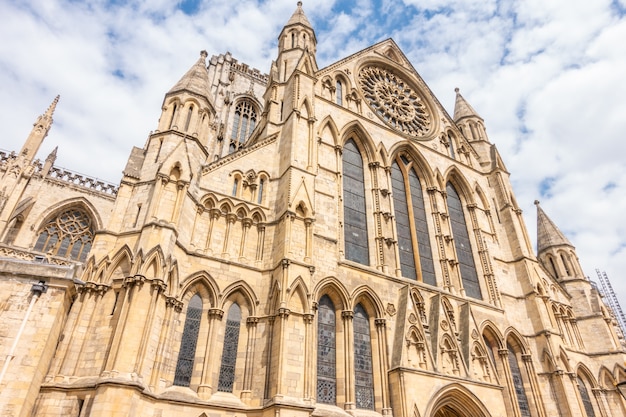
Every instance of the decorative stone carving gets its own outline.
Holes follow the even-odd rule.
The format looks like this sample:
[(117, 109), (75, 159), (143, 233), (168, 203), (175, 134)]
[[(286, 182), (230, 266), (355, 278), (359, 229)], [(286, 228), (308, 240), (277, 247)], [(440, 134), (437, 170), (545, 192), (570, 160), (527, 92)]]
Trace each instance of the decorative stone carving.
[(390, 127), (406, 135), (417, 138), (422, 137), (431, 130), (431, 115), (420, 94), (406, 81), (390, 70), (373, 65), (369, 65), (362, 68), (359, 72), (359, 85), (368, 104), (375, 114)]

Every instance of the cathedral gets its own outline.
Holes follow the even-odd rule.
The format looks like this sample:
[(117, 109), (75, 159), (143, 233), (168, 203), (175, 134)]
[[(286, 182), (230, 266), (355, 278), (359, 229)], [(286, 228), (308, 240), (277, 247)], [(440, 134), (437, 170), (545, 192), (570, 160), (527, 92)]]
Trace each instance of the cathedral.
[(161, 115), (142, 147), (132, 147), (120, 184), (110, 184), (55, 166), (57, 148), (42, 161), (35, 158), (62, 106), (57, 97), (35, 123), (21, 150), (0, 154), (0, 416), (284, 417), (617, 417), (626, 415), (626, 403), (615, 384), (626, 381), (624, 336), (598, 290), (583, 272), (573, 245), (537, 203), (537, 240), (535, 253), (505, 165), (480, 116), (457, 89), (453, 114), (446, 111), (394, 41), (387, 39), (320, 69), (316, 61), (316, 33), (299, 3), (278, 36), (278, 46), (268, 74), (252, 68), (227, 53), (210, 57), (205, 50), (164, 97)]

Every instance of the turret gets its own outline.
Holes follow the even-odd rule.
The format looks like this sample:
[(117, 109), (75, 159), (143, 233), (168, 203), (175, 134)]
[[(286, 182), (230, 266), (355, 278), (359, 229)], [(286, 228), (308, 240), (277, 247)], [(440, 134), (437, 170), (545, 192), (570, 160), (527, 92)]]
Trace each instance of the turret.
[(172, 130), (196, 137), (206, 146), (210, 123), (214, 119), (215, 107), (210, 91), (210, 85), (206, 65), (207, 51), (201, 51), (199, 59), (187, 72), (165, 95), (158, 131), (162, 132)]
[(584, 276), (582, 270), (575, 252), (575, 248), (566, 237), (546, 214), (540, 206), (539, 201), (534, 201), (537, 208), (537, 255), (539, 260), (550, 274), (555, 278), (561, 280), (571, 278), (579, 278)]
[(277, 76), (279, 82), (285, 82), (291, 75), (306, 52), (315, 64), (316, 45), (317, 43), (315, 33), (302, 8), (302, 2), (298, 2), (296, 10), (282, 30), (278, 39), (278, 57), (276, 61), (276, 70), (271, 72)]
[(470, 142), (481, 141), (489, 142), (484, 125), (484, 121), (460, 93), (459, 88), (455, 88), (456, 96), (454, 114), (453, 118), (455, 122)]
[(47, 135), (53, 123), (53, 114), (60, 97), (57, 95), (44, 114), (40, 115), (35, 122), (31, 131), (20, 152), (20, 155), (26, 158), (26, 162), (29, 163), (33, 160), (39, 149), (43, 141)]

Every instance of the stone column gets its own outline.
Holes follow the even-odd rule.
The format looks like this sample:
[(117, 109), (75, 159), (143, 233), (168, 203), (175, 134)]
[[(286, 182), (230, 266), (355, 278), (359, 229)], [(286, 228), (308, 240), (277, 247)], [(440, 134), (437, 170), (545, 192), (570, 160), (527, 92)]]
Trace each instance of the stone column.
[(375, 321), (377, 335), (379, 371), (381, 396), (382, 402), (382, 415), (391, 415), (392, 413), (388, 389), (389, 385), (388, 380), (388, 367), (389, 365), (388, 360), (386, 326), (386, 319), (382, 318), (377, 318)]
[(354, 374), (354, 346), (353, 319), (354, 313), (351, 309), (342, 311), (343, 327), (344, 345), (345, 387), (345, 397), (346, 401), (344, 407), (347, 410), (351, 410), (355, 408), (355, 397)]
[(203, 364), (201, 379), (198, 389), (198, 396), (202, 399), (209, 399), (213, 392), (211, 382), (211, 375), (215, 364), (219, 365), (218, 358), (215, 357), (215, 352), (216, 338), (218, 331), (218, 327), (224, 315), (224, 311), (217, 308), (211, 308), (208, 312), (209, 326), (208, 324), (209, 332), (206, 342), (205, 356)]
[(258, 317), (248, 317), (246, 323), (248, 332), (247, 339), (244, 374), (243, 388), (241, 394), (241, 400), (245, 402), (249, 401), (252, 397), (252, 379), (254, 366), (255, 346), (257, 324), (259, 320)]

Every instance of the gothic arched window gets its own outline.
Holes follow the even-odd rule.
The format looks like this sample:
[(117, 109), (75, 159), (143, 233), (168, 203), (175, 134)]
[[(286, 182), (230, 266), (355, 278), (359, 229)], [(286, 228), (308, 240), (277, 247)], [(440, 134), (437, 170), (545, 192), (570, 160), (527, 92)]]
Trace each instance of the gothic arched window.
[(258, 204), (262, 204), (263, 200), (263, 195), (265, 182), (265, 178), (261, 178), (259, 182), (258, 193), (257, 202)]
[(336, 85), (336, 104), (341, 105), (342, 105), (343, 101), (343, 93), (342, 82), (339, 80), (337, 80)]
[(459, 196), (452, 184), (448, 183), (446, 187), (448, 211), (456, 253), (459, 264), (460, 273), (463, 286), (467, 296), (478, 299), (482, 298), (475, 265), (470, 241), (461, 201)]
[(451, 136), (453, 135), (448, 134), (449, 152), (451, 158), (455, 159), (455, 147), (454, 138)]
[(374, 409), (374, 388), (373, 377), (372, 354), (369, 317), (362, 305), (358, 304), (354, 310), (353, 326), (354, 328), (354, 338), (355, 402), (356, 408), (367, 409)]
[(592, 402), (590, 397), (586, 386), (582, 378), (578, 375), (577, 382), (578, 388), (581, 398), (585, 412), (587, 417), (595, 417), (595, 413)]
[(68, 257), (74, 260), (84, 261), (91, 248), (94, 232), (91, 218), (87, 214), (82, 208), (75, 207), (65, 211), (45, 224), (40, 231), (34, 249), (35, 251), (44, 252), (61, 257)]
[(249, 100), (242, 100), (236, 105), (232, 128), (229, 152), (230, 153), (234, 152), (241, 148), (252, 132), (256, 124), (257, 116), (254, 106)]
[(187, 309), (183, 333), (175, 372), (174, 385), (189, 387), (191, 380), (197, 343), (202, 313), (202, 298), (196, 293), (190, 300)]
[(366, 205), (365, 197), (364, 174), (363, 160), (359, 151), (354, 141), (351, 139), (346, 142), (343, 151), (343, 190), (344, 212), (344, 224), (345, 258), (365, 265), (369, 265), (369, 256), (367, 230)]
[(507, 343), (509, 368), (510, 368), (512, 381), (513, 386), (520, 412), (522, 417), (531, 417), (530, 409), (524, 386), (523, 380), (516, 353), (511, 346)]
[(190, 124), (194, 106), (192, 105), (191, 104), (188, 110), (187, 116), (185, 124), (185, 131), (188, 132)]
[(418, 177), (407, 158), (402, 156), (392, 163), (391, 177), (392, 181), (392, 193), (394, 204), (402, 276), (413, 279), (419, 278), (417, 271), (419, 268), (422, 281), (432, 285), (436, 284), (433, 261), (422, 189)]
[(317, 354), (317, 401), (321, 403), (332, 404), (336, 404), (336, 323), (335, 308), (330, 298), (325, 294), (320, 300), (318, 305)]
[(241, 309), (238, 304), (233, 303), (229, 309), (226, 323), (223, 347), (219, 377), (218, 386), (217, 390), (223, 392), (232, 392), (233, 390), (239, 337), (242, 314)]

